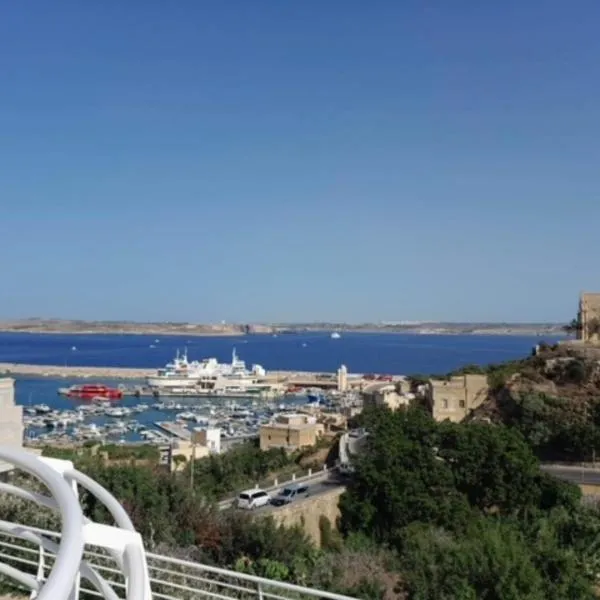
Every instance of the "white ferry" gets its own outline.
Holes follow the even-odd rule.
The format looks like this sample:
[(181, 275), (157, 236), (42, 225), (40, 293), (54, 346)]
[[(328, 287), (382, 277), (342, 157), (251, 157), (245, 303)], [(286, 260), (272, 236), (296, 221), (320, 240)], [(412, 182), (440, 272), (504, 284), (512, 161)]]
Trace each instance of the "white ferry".
[(147, 378), (148, 386), (155, 389), (183, 390), (193, 388), (203, 388), (207, 390), (217, 390), (229, 387), (242, 387), (246, 388), (258, 384), (258, 380), (265, 377), (266, 373), (264, 368), (259, 365), (253, 365), (251, 370), (247, 369), (244, 361), (239, 359), (234, 347), (231, 364), (219, 363), (216, 358), (207, 358), (200, 361), (189, 361), (186, 350), (181, 356), (177, 350), (176, 357), (163, 368), (158, 370), (156, 374)]

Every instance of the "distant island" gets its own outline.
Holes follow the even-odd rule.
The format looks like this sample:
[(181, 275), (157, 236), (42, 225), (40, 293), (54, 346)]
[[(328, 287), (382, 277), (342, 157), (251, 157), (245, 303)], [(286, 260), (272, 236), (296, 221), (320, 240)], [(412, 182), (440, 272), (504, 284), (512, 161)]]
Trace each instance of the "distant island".
[(204, 324), (180, 322), (93, 321), (58, 319), (31, 318), (20, 320), (0, 320), (0, 332), (83, 334), (136, 334), (159, 335), (208, 336), (235, 336), (251, 334), (262, 334), (283, 335), (310, 332), (340, 332), (435, 334), (502, 335), (546, 335), (555, 336), (564, 334), (566, 325), (553, 323), (463, 323), (429, 322), (367, 323), (356, 324), (328, 322), (302, 323), (238, 324)]

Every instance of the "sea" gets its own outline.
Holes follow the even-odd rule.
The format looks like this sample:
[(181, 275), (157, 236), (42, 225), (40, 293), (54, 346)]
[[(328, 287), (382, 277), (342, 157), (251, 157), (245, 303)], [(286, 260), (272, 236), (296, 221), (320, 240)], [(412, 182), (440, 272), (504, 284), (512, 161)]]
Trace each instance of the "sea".
[[(260, 364), (267, 370), (284, 370), (334, 372), (344, 363), (350, 373), (406, 374), (441, 374), (468, 364), (484, 365), (519, 358), (529, 354), (534, 346), (542, 341), (553, 343), (562, 338), (513, 335), (446, 335), (430, 334), (360, 333), (342, 332), (340, 339), (333, 339), (328, 331), (291, 334), (197, 337), (144, 335), (0, 333), (0, 362), (47, 365), (123, 367), (156, 369), (163, 366), (173, 358), (176, 352), (186, 349), (190, 360), (214, 357), (221, 362), (230, 362), (233, 350), (249, 365)], [(23, 405), (47, 404), (54, 409), (74, 409), (76, 405), (74, 401), (58, 395), (58, 388), (81, 382), (77, 379), (16, 376), (16, 403)], [(160, 411), (150, 410), (137, 417), (140, 422), (153, 422), (173, 418)], [(140, 403), (139, 399), (129, 398), (122, 402), (126, 407)], [(98, 383), (113, 385), (120, 382), (104, 380)], [(104, 424), (106, 416), (97, 423)]]

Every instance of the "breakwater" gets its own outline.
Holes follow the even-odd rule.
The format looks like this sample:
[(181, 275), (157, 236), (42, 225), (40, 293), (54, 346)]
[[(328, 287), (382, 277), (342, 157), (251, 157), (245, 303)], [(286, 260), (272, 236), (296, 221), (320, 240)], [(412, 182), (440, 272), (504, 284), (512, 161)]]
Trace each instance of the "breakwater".
[[(89, 379), (94, 378), (116, 380), (120, 379), (141, 380), (156, 373), (156, 369), (118, 367), (80, 366), (41, 365), (14, 363), (0, 363), (0, 375), (13, 376), (23, 376), (74, 379)], [(266, 383), (287, 383), (300, 386), (309, 387), (313, 386), (329, 388), (337, 386), (337, 379), (334, 373), (320, 373), (297, 371), (271, 371), (263, 378)], [(350, 386), (357, 384), (361, 376), (356, 376), (348, 382)]]
[(156, 372), (154, 369), (148, 369), (117, 367), (75, 366), (39, 365), (12, 363), (0, 363), (0, 374), (9, 375), (43, 376), (51, 378), (95, 378), (122, 379), (142, 379)]

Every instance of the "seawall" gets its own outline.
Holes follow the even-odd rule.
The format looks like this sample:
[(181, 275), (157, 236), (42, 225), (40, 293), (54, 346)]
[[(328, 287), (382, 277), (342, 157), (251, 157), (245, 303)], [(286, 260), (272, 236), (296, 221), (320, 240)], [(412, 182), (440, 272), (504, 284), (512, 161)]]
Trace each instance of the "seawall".
[[(141, 368), (86, 366), (38, 365), (15, 363), (0, 363), (0, 375), (42, 376), (52, 378), (95, 378), (118, 379), (133, 379), (140, 380), (155, 374), (157, 369)], [(329, 374), (329, 378), (323, 378), (320, 373), (297, 371), (268, 371), (265, 381), (269, 383), (287, 382), (295, 385), (336, 387), (337, 381), (334, 374)], [(361, 378), (349, 381), (350, 386), (356, 385), (361, 382)]]
[(44, 376), (52, 378), (94, 378), (99, 377), (113, 379), (142, 379), (155, 373), (155, 369), (143, 369), (108, 367), (76, 366), (37, 365), (10, 363), (0, 363), (0, 374), (9, 375)]

